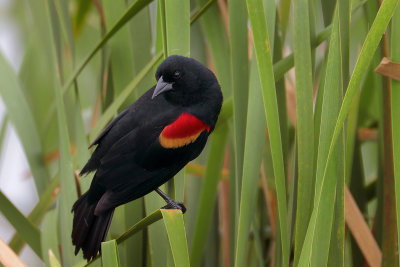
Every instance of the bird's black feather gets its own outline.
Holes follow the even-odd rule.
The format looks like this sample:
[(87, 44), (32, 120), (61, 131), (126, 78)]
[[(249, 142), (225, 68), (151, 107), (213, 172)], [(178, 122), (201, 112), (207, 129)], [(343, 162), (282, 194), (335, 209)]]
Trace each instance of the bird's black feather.
[[(163, 61), (156, 71), (156, 79), (172, 84), (173, 89), (162, 93), (152, 98), (156, 86), (150, 89), (135, 102), (116, 117), (100, 134), (90, 146), (98, 145), (80, 174), (96, 171), (89, 190), (73, 206), (74, 218), (72, 238), (76, 251), (83, 250), (85, 258), (89, 260), (96, 256), (107, 233), (114, 209), (118, 206), (143, 196), (156, 189), (170, 179), (190, 161), (197, 157), (203, 149), (207, 141), (209, 135), (214, 129), (222, 105), (222, 95), (219, 84), (213, 73), (194, 59), (177, 56), (172, 56)], [(160, 136), (165, 128), (175, 122), (183, 113), (192, 115), (207, 126), (193, 141), (171, 148), (164, 147), (160, 142)], [(176, 76), (177, 71), (182, 75)]]

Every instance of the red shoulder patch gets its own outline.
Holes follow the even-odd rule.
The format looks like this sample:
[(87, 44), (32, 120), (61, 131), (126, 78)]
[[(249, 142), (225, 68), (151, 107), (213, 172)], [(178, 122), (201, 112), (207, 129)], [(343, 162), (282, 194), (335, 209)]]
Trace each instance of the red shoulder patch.
[(191, 143), (195, 141), (201, 133), (206, 130), (208, 132), (210, 131), (210, 127), (199, 119), (191, 114), (187, 113), (183, 113), (179, 118), (169, 125), (166, 126), (161, 133), (159, 139), (161, 145), (166, 148), (176, 148), (184, 146)]

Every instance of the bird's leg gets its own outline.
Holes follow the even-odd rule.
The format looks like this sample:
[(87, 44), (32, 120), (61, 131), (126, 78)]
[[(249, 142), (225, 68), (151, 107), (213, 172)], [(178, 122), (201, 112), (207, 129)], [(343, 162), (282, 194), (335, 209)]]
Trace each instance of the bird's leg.
[(167, 205), (163, 206), (162, 209), (178, 209), (182, 211), (182, 213), (184, 213), (186, 212), (186, 208), (182, 202), (177, 202), (172, 199), (169, 197), (163, 192), (158, 188), (154, 190), (166, 201)]

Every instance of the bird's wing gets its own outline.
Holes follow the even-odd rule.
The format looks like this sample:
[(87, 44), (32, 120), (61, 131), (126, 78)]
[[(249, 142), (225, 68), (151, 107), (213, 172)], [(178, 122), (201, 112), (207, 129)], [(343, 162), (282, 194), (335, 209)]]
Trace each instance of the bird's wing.
[(97, 137), (90, 145), (89, 148), (93, 147), (95, 145), (99, 144), (101, 140), (111, 129), (121, 118), (127, 114), (128, 110), (129, 109), (126, 109), (123, 111), (109, 123)]
[(143, 95), (135, 102), (128, 107), (110, 122), (92, 143), (89, 148), (93, 146), (102, 144), (107, 149), (111, 147), (112, 143), (116, 141), (127, 134), (133, 129), (137, 126), (137, 123), (143, 115), (143, 110), (147, 110), (146, 106), (149, 106), (148, 101), (151, 97), (154, 87), (153, 87)]
[(209, 132), (209, 126), (204, 123), (194, 116), (186, 112), (173, 112), (165, 112), (159, 117), (156, 116), (147, 122), (136, 127), (113, 144), (104, 155), (100, 159), (101, 165), (108, 168), (112, 168), (120, 164), (120, 160), (129, 156), (131, 161), (136, 163), (148, 169), (156, 169), (169, 166), (180, 160), (190, 158), (194, 150), (197, 155), (197, 149), (194, 149), (200, 141), (202, 147), (206, 140)]
[[(97, 212), (107, 208), (125, 203), (133, 199), (143, 196), (155, 188), (164, 183), (179, 171), (189, 161), (198, 156), (202, 150), (206, 142), (208, 135), (207, 129), (202, 129), (203, 125), (198, 125), (193, 121), (182, 122), (179, 115), (182, 113), (171, 112), (175, 115), (165, 112), (161, 119), (157, 116), (152, 116), (153, 120), (149, 119), (147, 123), (138, 125), (118, 140), (103, 154), (99, 161), (99, 166), (95, 176), (94, 181), (109, 191), (97, 208)], [(193, 123), (196, 129), (181, 129), (178, 127), (184, 127)], [(163, 138), (167, 138), (171, 139), (163, 145)], [(172, 139), (176, 136), (180, 142)], [(201, 131), (200, 135), (195, 131)], [(184, 139), (181, 135), (186, 136)], [(124, 123), (122, 121), (117, 124)], [(193, 141), (188, 142), (189, 139)], [(165, 136), (162, 135), (163, 131)]]
[(146, 100), (151, 98), (152, 89), (150, 89), (134, 103), (119, 114), (100, 134), (94, 141), (89, 148), (95, 145), (97, 145), (95, 150), (86, 164), (81, 171), (81, 175), (88, 173), (97, 169), (100, 167), (100, 161), (108, 152), (112, 146), (122, 138), (127, 135), (142, 123), (140, 122), (143, 118), (143, 110), (146, 110)]

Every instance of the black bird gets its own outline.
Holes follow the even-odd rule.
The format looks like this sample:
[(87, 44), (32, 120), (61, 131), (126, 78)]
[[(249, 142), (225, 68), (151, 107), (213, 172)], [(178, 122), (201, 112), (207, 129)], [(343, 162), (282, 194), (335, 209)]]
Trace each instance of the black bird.
[(85, 259), (89, 260), (95, 257), (100, 250), (101, 242), (105, 240), (110, 225), (114, 210), (118, 206), (139, 198), (155, 190), (168, 203), (162, 208), (187, 210), (182, 203), (174, 201), (157, 188), (170, 179), (177, 173), (190, 161), (196, 158), (204, 148), (208, 137), (215, 127), (221, 107), (223, 97), (216, 77), (210, 70), (194, 59), (174, 55), (165, 59), (159, 66), (155, 75), (158, 83), (145, 93), (135, 102), (117, 116), (100, 134), (89, 147), (97, 146), (91, 157), (81, 171), (81, 175), (96, 171), (89, 190), (78, 199), (73, 206), (72, 210), (74, 214), (72, 236), (72, 242), (75, 246), (75, 255), (81, 248)]

